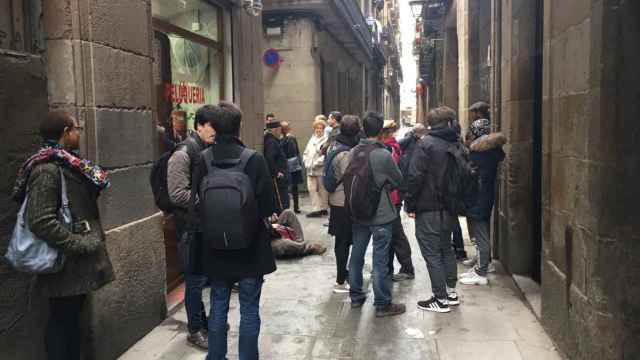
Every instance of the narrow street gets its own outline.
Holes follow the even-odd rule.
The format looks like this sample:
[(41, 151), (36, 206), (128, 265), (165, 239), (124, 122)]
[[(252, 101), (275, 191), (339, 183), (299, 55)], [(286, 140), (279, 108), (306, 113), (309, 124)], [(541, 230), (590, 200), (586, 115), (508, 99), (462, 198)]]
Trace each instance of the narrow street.
[[(405, 216), (404, 225), (412, 245), (416, 280), (393, 284), (394, 301), (407, 303), (407, 313), (401, 316), (377, 319), (372, 305), (373, 293), (369, 286), (370, 296), (362, 309), (351, 310), (348, 294), (333, 294), (332, 289), (335, 279), (335, 259), (333, 255), (333, 241), (322, 224), (327, 219), (308, 219), (301, 215), (306, 237), (320, 239), (329, 247), (325, 255), (278, 262), (278, 270), (266, 278), (261, 301), (262, 327), (260, 337), (261, 359), (286, 360), (309, 359), (384, 359), (411, 360), (415, 359), (442, 360), (561, 360), (553, 344), (531, 311), (523, 301), (510, 276), (505, 276), (499, 265), (497, 273), (490, 275), (490, 286), (458, 286), (463, 304), (448, 314), (429, 313), (416, 308), (416, 301), (431, 294), (427, 271), (414, 236), (413, 221)], [(204, 359), (205, 353), (186, 344), (186, 311), (182, 305), (175, 308), (167, 319), (122, 356), (120, 360), (179, 360)], [(233, 294), (229, 316), (230, 332), (229, 359), (237, 358), (237, 341), (239, 318), (237, 295)], [(365, 284), (368, 285), (371, 257), (371, 245), (366, 259)], [(472, 251), (464, 222), (462, 222), (467, 250)], [(466, 269), (460, 264), (459, 272)]]

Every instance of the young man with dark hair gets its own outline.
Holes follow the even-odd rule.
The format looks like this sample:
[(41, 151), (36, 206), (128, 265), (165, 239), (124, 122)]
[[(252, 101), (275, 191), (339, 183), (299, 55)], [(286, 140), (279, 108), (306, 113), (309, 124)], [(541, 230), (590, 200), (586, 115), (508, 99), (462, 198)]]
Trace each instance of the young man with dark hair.
[(340, 111), (332, 111), (329, 115), (327, 121), (327, 125), (328, 125), (325, 129), (325, 133), (328, 137), (328, 139), (321, 151), (323, 154), (327, 154), (332, 148), (336, 144), (336, 139), (340, 132), (340, 128), (343, 115)]
[(450, 311), (449, 305), (459, 305), (458, 295), (455, 291), (457, 279), (457, 265), (453, 249), (451, 245), (451, 237), (455, 216), (447, 211), (439, 193), (449, 159), (448, 149), (454, 144), (459, 143), (459, 138), (453, 126), (455, 119), (455, 112), (447, 107), (438, 107), (430, 111), (426, 117), (430, 128), (429, 134), (419, 142), (409, 166), (407, 184), (407, 196), (405, 200), (405, 207), (410, 217), (415, 218), (416, 235), (422, 255), (426, 262), (431, 281), (433, 296), (426, 300), (418, 302), (418, 307), (423, 310), (443, 313)]
[(267, 113), (265, 117), (265, 124), (271, 123), (272, 122), (276, 120), (275, 115), (272, 113)]
[[(216, 134), (216, 143), (200, 154), (200, 159), (194, 171), (194, 185), (191, 198), (190, 210), (193, 218), (201, 218), (204, 199), (196, 200), (196, 194), (200, 193), (201, 180), (208, 175), (208, 167), (215, 163), (242, 162), (243, 157), (249, 156), (242, 171), (249, 178), (255, 201), (255, 222), (256, 236), (245, 249), (223, 250), (214, 248), (210, 239), (203, 237), (201, 260), (202, 271), (209, 279), (211, 286), (211, 306), (209, 324), (209, 360), (219, 360), (226, 359), (227, 349), (227, 321), (231, 289), (234, 283), (238, 284), (241, 316), (239, 334), (239, 359), (258, 359), (258, 340), (260, 329), (259, 305), (264, 275), (274, 272), (276, 267), (270, 243), (268, 221), (273, 215), (276, 209), (271, 178), (265, 159), (261, 154), (247, 149), (239, 138), (242, 117), (242, 113), (238, 107), (228, 102), (221, 102), (216, 108), (216, 115), (212, 121)], [(213, 159), (212, 164), (207, 164), (207, 158)], [(205, 219), (214, 223), (217, 219)]]
[(342, 181), (343, 176), (349, 164), (349, 151), (358, 144), (361, 130), (360, 119), (354, 115), (345, 115), (342, 120), (341, 128), (341, 132), (336, 138), (336, 146), (326, 155), (327, 167), (332, 170), (326, 172), (325, 176), (333, 176), (332, 181), (337, 184), (334, 191), (330, 191), (328, 201), (330, 206), (329, 229), (329, 233), (335, 237), (335, 244), (334, 248), (337, 268), (336, 283), (332, 292), (339, 293), (345, 293), (349, 292), (348, 275), (347, 265), (353, 236), (351, 219), (345, 205), (345, 198), (344, 185)]
[[(380, 137), (384, 123), (383, 115), (375, 112), (366, 112), (363, 121), (363, 126), (366, 138), (361, 140), (358, 146), (351, 150), (349, 157), (350, 164), (347, 173), (349, 174), (355, 164), (364, 164), (368, 169), (367, 173), (372, 175), (367, 182), (375, 192), (369, 194), (375, 196), (379, 190), (379, 200), (373, 217), (366, 219), (356, 218), (353, 211), (362, 204), (346, 200), (352, 215), (353, 243), (349, 271), (351, 306), (355, 308), (361, 307), (366, 299), (366, 293), (363, 289), (363, 272), (364, 259), (369, 240), (373, 238), (373, 273), (372, 278), (374, 293), (374, 305), (376, 309), (376, 317), (399, 315), (406, 311), (405, 305), (392, 303), (391, 282), (391, 277), (388, 266), (392, 232), (392, 223), (399, 216), (392, 202), (390, 192), (401, 187), (403, 180), (402, 174), (393, 160), (391, 155), (380, 141)], [(348, 189), (347, 193), (355, 191), (352, 183)], [(362, 158), (368, 153), (368, 158)]]
[(192, 193), (192, 173), (199, 153), (214, 142), (215, 131), (212, 126), (212, 122), (216, 117), (217, 113), (216, 108), (210, 105), (206, 105), (197, 110), (195, 118), (195, 132), (191, 132), (185, 140), (177, 145), (177, 149), (171, 156), (168, 162), (167, 173), (167, 185), (169, 196), (173, 206), (173, 212), (176, 229), (176, 237), (178, 241), (185, 270), (185, 307), (187, 311), (188, 331), (187, 341), (191, 344), (202, 349), (208, 349), (207, 330), (207, 320), (206, 313), (202, 299), (202, 291), (207, 282), (206, 276), (190, 273), (188, 263), (193, 254), (188, 254), (189, 244), (188, 232), (192, 230), (188, 228), (189, 221), (188, 214), (189, 201)]

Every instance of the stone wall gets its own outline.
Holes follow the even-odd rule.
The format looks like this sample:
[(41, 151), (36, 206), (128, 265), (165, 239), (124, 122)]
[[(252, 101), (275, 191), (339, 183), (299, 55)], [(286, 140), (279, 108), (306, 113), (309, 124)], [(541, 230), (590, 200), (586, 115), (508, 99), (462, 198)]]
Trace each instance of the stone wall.
[(0, 133), (2, 137), (0, 144), (0, 281), (2, 287), (0, 294), (0, 359), (42, 359), (44, 355), (42, 351), (41, 340), (34, 346), (32, 338), (43, 338), (43, 329), (40, 325), (45, 320), (46, 305), (43, 299), (37, 296), (30, 297), (30, 276), (12, 271), (1, 255), (5, 254), (15, 221), (15, 217), (19, 205), (11, 199), (11, 193), (18, 169), (30, 154), (39, 147), (38, 125), (48, 108), (47, 91), (47, 77), (44, 59), (40, 56), (12, 52), (0, 50)]
[(282, 64), (276, 69), (263, 65), (265, 112), (274, 112), (278, 119), (290, 122), (302, 146), (306, 143), (312, 130), (311, 125), (315, 116), (322, 113), (322, 70), (319, 56), (317, 52), (318, 38), (319, 34), (313, 21), (307, 18), (296, 18), (288, 21), (283, 28), (283, 36), (269, 36), (265, 38), (264, 49), (277, 48), (283, 60)]
[(640, 37), (640, 27), (634, 15), (640, 13), (640, 5), (636, 2), (610, 0), (561, 2), (547, 0), (545, 4), (544, 28), (543, 209), (542, 321), (547, 330), (571, 359), (630, 359), (640, 357), (638, 318), (640, 314), (639, 289), (640, 257), (638, 211), (639, 192), (637, 186), (640, 176), (637, 147), (639, 126), (637, 120), (640, 115), (638, 82), (640, 78), (633, 62), (640, 54), (636, 45)]
[(499, 246), (495, 251), (502, 263), (510, 273), (530, 275), (533, 271), (534, 241), (532, 227), (534, 214), (532, 193), (533, 189), (533, 123), (540, 120), (534, 118), (534, 71), (536, 52), (541, 49), (536, 49), (535, 35), (536, 27), (536, 3), (528, 0), (501, 0), (502, 6), (500, 54), (500, 81), (501, 95), (499, 107), (500, 128), (496, 129), (507, 135), (508, 142), (504, 149), (507, 155), (502, 167), (502, 175), (499, 180), (500, 200), (496, 210)]
[(283, 60), (278, 70), (263, 65), (265, 111), (274, 113), (279, 120), (289, 121), (297, 135), (302, 152), (313, 132), (312, 125), (314, 117), (319, 114), (327, 114), (334, 110), (340, 110), (344, 113), (360, 114), (364, 108), (364, 82), (363, 65), (355, 61), (337, 41), (328, 32), (319, 30), (315, 22), (305, 17), (298, 17), (287, 20), (283, 27), (283, 34), (279, 36), (265, 36), (264, 49), (273, 48), (278, 50)]
[[(117, 280), (92, 295), (83, 317), (87, 347), (86, 359), (112, 359), (116, 357), (162, 320), (166, 314), (164, 248), (159, 221), (148, 184), (149, 165), (154, 158), (155, 128), (153, 123), (151, 69), (153, 59), (151, 53), (151, 16), (150, 1), (134, 1), (114, 0), (103, 2), (80, 0), (53, 0), (43, 2), (43, 17), (46, 35), (45, 69), (37, 70), (39, 59), (32, 61), (30, 77), (20, 80), (21, 73), (13, 75), (15, 83), (26, 84), (19, 88), (32, 93), (33, 103), (23, 106), (24, 122), (21, 126), (30, 127), (31, 135), (48, 108), (68, 111), (76, 116), (85, 128), (81, 149), (84, 156), (111, 170), (112, 187), (100, 197), (100, 208), (104, 227), (107, 233), (107, 247), (115, 268)], [(5, 338), (0, 339), (2, 349), (17, 352), (13, 359), (42, 359), (42, 331), (46, 316), (46, 303), (36, 288), (32, 294), (29, 315)], [(12, 166), (31, 151), (30, 136), (22, 136), (23, 145), (9, 143), (14, 159)], [(19, 135), (28, 129), (8, 127)], [(48, 98), (36, 95), (48, 90)]]

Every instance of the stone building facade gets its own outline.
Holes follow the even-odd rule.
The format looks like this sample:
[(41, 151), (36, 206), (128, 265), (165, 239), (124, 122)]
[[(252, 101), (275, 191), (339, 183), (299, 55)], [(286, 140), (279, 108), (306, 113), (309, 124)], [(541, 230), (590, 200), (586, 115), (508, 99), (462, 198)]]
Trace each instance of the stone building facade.
[[(213, 103), (222, 98), (233, 100), (243, 108), (246, 119), (241, 133), (249, 146), (258, 146), (262, 139), (263, 94), (260, 58), (262, 44), (261, 18), (248, 15), (237, 0), (186, 1), (146, 0), (132, 1), (38, 0), (0, 1), (0, 100), (0, 130), (3, 140), (0, 146), (0, 253), (4, 254), (15, 219), (16, 205), (9, 198), (17, 168), (38, 146), (37, 126), (48, 110), (65, 110), (76, 116), (85, 128), (81, 150), (83, 155), (109, 169), (112, 187), (100, 197), (100, 209), (107, 236), (107, 246), (118, 280), (91, 295), (84, 317), (86, 359), (114, 359), (163, 320), (167, 312), (167, 259), (173, 255), (163, 236), (161, 216), (155, 207), (148, 183), (149, 169), (159, 153), (157, 125), (166, 124), (167, 111), (180, 104), (189, 111), (200, 102)], [(47, 315), (46, 299), (36, 289), (30, 289), (32, 278), (12, 271), (0, 258), (0, 359), (43, 359), (43, 330)], [(180, 96), (180, 85), (198, 89), (202, 96)], [(183, 73), (203, 75), (198, 79), (187, 79)], [(172, 85), (177, 85), (178, 93), (171, 93)], [(191, 18), (185, 20), (183, 14), (188, 11)]]
[(619, 0), (544, 1), (514, 0), (427, 0), (423, 16), (443, 5), (441, 32), (444, 36), (441, 66), (436, 68), (442, 79), (442, 90), (434, 105), (441, 103), (457, 109), (464, 130), (468, 125), (468, 106), (478, 100), (490, 101), (493, 128), (507, 135), (509, 143), (505, 147), (507, 157), (502, 166), (492, 231), (495, 255), (528, 296), (536, 292), (541, 301), (531, 303), (546, 329), (569, 359), (634, 359), (640, 357), (640, 327), (637, 321), (640, 317), (640, 248), (637, 204), (640, 194), (635, 185), (640, 179), (638, 152), (633, 150), (639, 129), (640, 102), (639, 73), (632, 64), (640, 55), (636, 42), (640, 41), (639, 3)]
[(383, 28), (376, 25), (375, 14), (381, 10), (370, 0), (358, 2), (333, 0), (329, 1), (265, 0), (263, 16), (265, 51), (276, 51), (279, 57), (276, 64), (263, 64), (265, 112), (274, 112), (278, 119), (289, 121), (299, 135), (300, 145), (304, 147), (312, 132), (311, 124), (316, 115), (338, 110), (346, 114), (359, 114), (368, 109), (382, 111), (384, 106), (384, 68), (385, 60), (380, 37)]
[(402, 49), (402, 44), (400, 40), (400, 2), (397, 0), (384, 0), (377, 3), (383, 8), (377, 12), (377, 23), (381, 25), (382, 29), (381, 36), (382, 47), (385, 57), (384, 76), (383, 112), (386, 119), (394, 119), (399, 123), (401, 119), (400, 104), (400, 84), (403, 80), (403, 74), (400, 60)]

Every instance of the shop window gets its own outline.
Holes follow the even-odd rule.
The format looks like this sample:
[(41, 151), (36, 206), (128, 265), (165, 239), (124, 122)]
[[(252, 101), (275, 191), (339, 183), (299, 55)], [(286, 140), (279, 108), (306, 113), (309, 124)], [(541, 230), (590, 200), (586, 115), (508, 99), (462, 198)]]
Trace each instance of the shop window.
[(192, 129), (196, 110), (203, 105), (215, 103), (224, 97), (224, 75), (223, 18), (221, 9), (205, 1), (189, 0), (152, 0), (153, 23), (155, 31), (154, 44), (156, 65), (155, 74), (159, 120), (163, 123), (167, 121), (172, 111), (178, 109), (187, 112), (188, 128)]
[(24, 52), (41, 53), (44, 51), (44, 33), (42, 27), (42, 4), (41, 0), (0, 0), (0, 49)]

